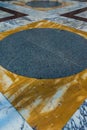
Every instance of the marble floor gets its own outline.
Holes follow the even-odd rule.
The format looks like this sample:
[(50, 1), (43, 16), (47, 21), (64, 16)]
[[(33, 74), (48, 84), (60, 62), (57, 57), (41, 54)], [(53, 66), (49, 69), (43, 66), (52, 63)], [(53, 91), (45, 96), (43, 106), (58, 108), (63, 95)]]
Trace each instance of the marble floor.
[(42, 1), (20, 0), (0, 0), (0, 130), (87, 130), (87, 0), (66, 0)]

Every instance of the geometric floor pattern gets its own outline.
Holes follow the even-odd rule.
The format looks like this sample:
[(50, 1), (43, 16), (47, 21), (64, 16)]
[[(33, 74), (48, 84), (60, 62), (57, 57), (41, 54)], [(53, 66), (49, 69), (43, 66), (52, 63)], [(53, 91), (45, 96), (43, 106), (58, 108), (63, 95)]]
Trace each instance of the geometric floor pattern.
[(40, 1), (18, 0), (6, 0), (4, 1), (0, 1), (0, 130), (63, 130), (87, 130), (87, 55), (87, 0), (70, 0), (48, 1)]
[[(87, 63), (84, 61), (87, 61), (87, 50), (84, 48), (87, 48), (87, 40), (83, 38), (83, 37), (71, 32), (63, 30), (62, 32), (60, 29), (42, 28), (38, 28), (36, 29), (31, 29), (22, 31), (11, 35), (4, 39), (0, 42), (0, 65), (10, 71), (20, 75), (30, 77), (42, 79), (53, 78), (59, 78), (72, 75), (82, 71), (82, 70), (86, 69), (87, 65)], [(3, 56), (4, 54), (4, 58)]]

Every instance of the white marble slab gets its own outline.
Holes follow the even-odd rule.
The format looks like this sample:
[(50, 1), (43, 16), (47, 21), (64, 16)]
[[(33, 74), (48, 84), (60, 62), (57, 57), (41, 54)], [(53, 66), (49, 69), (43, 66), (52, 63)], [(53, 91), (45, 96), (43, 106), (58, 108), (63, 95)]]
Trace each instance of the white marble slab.
[(63, 129), (64, 130), (87, 130), (87, 100), (85, 100), (85, 101), (81, 106), (75, 113), (68, 122)]
[(33, 130), (28, 124), (16, 110), (9, 102), (3, 95), (4, 94), (0, 93), (0, 130)]
[(5, 12), (0, 10), (0, 18), (2, 18), (12, 16), (12, 14)]
[[(59, 8), (55, 10), (48, 11), (47, 16), (47, 18), (46, 19), (53, 22), (60, 24), (66, 25), (67, 26), (72, 27), (79, 30), (87, 32), (87, 22), (74, 19), (75, 18), (70, 18), (61, 16), (61, 14), (69, 13), (70, 12), (83, 8), (87, 7), (87, 2), (74, 2), (74, 4), (70, 6), (66, 6), (66, 7), (59, 9), (61, 8)], [(85, 19), (87, 17), (87, 13), (83, 12), (84, 14)], [(76, 14), (79, 15), (80, 17), (83, 15), (80, 14)]]
[(23, 13), (27, 14), (27, 16), (22, 17), (10, 20), (4, 22), (0, 22), (0, 32), (1, 32), (13, 29), (24, 25), (30, 24), (30, 23), (38, 21), (46, 18), (46, 16), (45, 12), (39, 11), (38, 11), (31, 9), (20, 6), (15, 5), (4, 2), (1, 2), (0, 0), (0, 6), (3, 7), (13, 10)]
[[(4, 2), (0, 2), (0, 6), (3, 7), (11, 9), (17, 11), (27, 14), (28, 16), (23, 17), (11, 20), (6, 21), (4, 22), (0, 22), (0, 32), (1, 32), (13, 29), (18, 27), (21, 26), (29, 24), (33, 22), (39, 21), (44, 19), (57, 23), (65, 25), (71, 27), (75, 28), (79, 30), (81, 30), (87, 32), (87, 22), (74, 19), (61, 16), (60, 15), (64, 13), (70, 12), (81, 8), (87, 7), (87, 2), (81, 2), (65, 0), (59, 0), (62, 1), (66, 1), (64, 2), (70, 1), (68, 2), (74, 3), (72, 5), (63, 7), (64, 8), (57, 8), (52, 10), (46, 11), (38, 11), (30, 8), (26, 8), (21, 6), (14, 5), (9, 3)], [(85, 17), (87, 17), (87, 12), (84, 12), (84, 18)], [(83, 14), (76, 14), (82, 16)]]
[(85, 12), (80, 13), (74, 16), (80, 16), (78, 17), (86, 18), (87, 20), (87, 11), (83, 11)]

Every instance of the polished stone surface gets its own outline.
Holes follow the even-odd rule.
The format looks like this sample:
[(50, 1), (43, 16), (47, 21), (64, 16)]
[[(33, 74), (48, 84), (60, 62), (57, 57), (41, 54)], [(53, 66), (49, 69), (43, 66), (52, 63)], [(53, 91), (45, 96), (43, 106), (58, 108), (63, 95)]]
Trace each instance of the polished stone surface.
[[(20, 76), (10, 72), (4, 68), (0, 66), (0, 90), (23, 117), (32, 127), (33, 129), (46, 130), (61, 130), (74, 113), (79, 107), (87, 98), (87, 70), (85, 70), (77, 74), (72, 76), (54, 79), (44, 79), (28, 78)], [(48, 8), (33, 8), (25, 4), (30, 1), (28, 0), (13, 0), (9, 1), (7, 0), (4, 2), (0, 2), (0, 7), (8, 8), (8, 9), (16, 11), (27, 14), (28, 15), (20, 18), (12, 19), (10, 19), (6, 21), (0, 22), (0, 40), (4, 40), (9, 39), (8, 44), (7, 42), (8, 45), (10, 40), (11, 45), (13, 45), (9, 38), (13, 37), (12, 33), (13, 34), (16, 33), (21, 31), (23, 32), (20, 32), (24, 34), (25, 30), (32, 29), (37, 30), (33, 28), (53, 28), (53, 30), (58, 29), (57, 31), (60, 29), (66, 31), (59, 31), (62, 32), (60, 33), (70, 31), (66, 34), (70, 36), (73, 32), (75, 39), (78, 36), (86, 41), (87, 35), (87, 22), (75, 19), (75, 18), (71, 19), (71, 18), (61, 16), (61, 14), (68, 13), (73, 11), (77, 11), (79, 9), (87, 8), (87, 2), (82, 2), (70, 0), (60, 0), (58, 1), (62, 3), (62, 5), (57, 7), (46, 9)], [(35, 44), (31, 44), (33, 49), (34, 47), (35, 51), (35, 55), (33, 55), (34, 62), (32, 62), (34, 66), (37, 70), (37, 68), (36, 64), (38, 63), (38, 53), (39, 54), (44, 52), (46, 59), (48, 58), (47, 55), (48, 54), (55, 56), (54, 61), (51, 57), (50, 59), (54, 62), (51, 65), (57, 64), (60, 60), (56, 54), (58, 54), (55, 48), (53, 48), (49, 49), (45, 44), (43, 39), (42, 37), (43, 42), (39, 42), (38, 50), (41, 50), (36, 52), (36, 48), (38, 44), (36, 44), (38, 42), (34, 42)], [(77, 47), (75, 43), (74, 44), (75, 46), (74, 53), (72, 53), (72, 49), (71, 47), (70, 52), (68, 48), (67, 54), (69, 58), (70, 55), (70, 61), (71, 61), (73, 54), (75, 59), (78, 55), (82, 60), (79, 60), (80, 65), (82, 61), (84, 62), (82, 64), (86, 67), (86, 50), (85, 53), (83, 48), (78, 51), (79, 49), (79, 44), (82, 40), (81, 39)], [(21, 58), (19, 57), (11, 57), (14, 58), (8, 61), (11, 61), (6, 64), (11, 67), (15, 65), (15, 68), (17, 68), (15, 62), (16, 61), (23, 58), (28, 55), (22, 55), (25, 53), (24, 49), (28, 50), (22, 46), (23, 50), (23, 54), (19, 51), (17, 55), (21, 54)], [(79, 12), (77, 15), (80, 17), (87, 19), (87, 14), (84, 10), (83, 12)], [(7, 48), (3, 50), (3, 53), (2, 62), (7, 59), (4, 60), (4, 56), (8, 50), (8, 46), (4, 46)], [(42, 63), (44, 60), (41, 55), (40, 57), (41, 57), (40, 61), (42, 61), (41, 64), (44, 70), (44, 67)], [(7, 14), (5, 15), (3, 11), (0, 17), (4, 18)], [(51, 36), (53, 39), (53, 32), (52, 30), (52, 34), (46, 35), (50, 37), (51, 41)], [(30, 42), (32, 41), (32, 39), (36, 41), (40, 41), (42, 39), (37, 39), (32, 38)], [(76, 124), (77, 120), (78, 119), (74, 118), (74, 123), (77, 125), (80, 121)], [(13, 40), (16, 45), (15, 40), (18, 44), (18, 39), (16, 37), (16, 41), (14, 38)], [(40, 43), (41, 43), (41, 46), (44, 42), (44, 47), (46, 49), (41, 48)], [(45, 76), (51, 75), (50, 70)], [(67, 57), (65, 56), (67, 55), (60, 54), (63, 58)], [(65, 41), (63, 42), (64, 46), (60, 46), (61, 48), (65, 47)], [(13, 53), (12, 51), (10, 54), (9, 52), (9, 56), (10, 58)], [(41, 36), (44, 32), (42, 32), (42, 34), (37, 33), (37, 35)], [(62, 74), (66, 72), (62, 69)], [(87, 49), (86, 45), (84, 45), (85, 50)], [(66, 71), (68, 70), (68, 66), (67, 64)], [(52, 66), (50, 66), (45, 66), (47, 67), (47, 69)], [(29, 66), (25, 65), (25, 69)], [(20, 65), (19, 70), (21, 70), (22, 66), (21, 67)], [(58, 74), (56, 70), (56, 72), (54, 76)], [(83, 105), (85, 109), (86, 108), (84, 103)], [(72, 36), (71, 41), (72, 41), (72, 37), (75, 42), (75, 40)], [(20, 43), (22, 41), (21, 37), (20, 39)], [(36, 60), (35, 57), (37, 58), (37, 62), (35, 63)], [(46, 65), (47, 65), (48, 61), (46, 60)], [(45, 42), (48, 38), (45, 38)], [(68, 46), (71, 46), (70, 42)], [(60, 67), (63, 67), (62, 63)], [(80, 68), (79, 65), (77, 71)], [(40, 69), (39, 72), (43, 72)], [(81, 122), (83, 123), (84, 118)], [(35, 34), (35, 38), (36, 38), (36, 32)], [(32, 49), (32, 54), (34, 50)], [(76, 64), (78, 61), (78, 59), (77, 61), (76, 59)], [(69, 34), (69, 32), (72, 32), (72, 33)], [(82, 57), (83, 54), (85, 57)], [(50, 50), (50, 52), (46, 51)], [(64, 61), (66, 63), (65, 58)], [(79, 128), (78, 126), (75, 128)], [(10, 36), (7, 38), (5, 37)], [(37, 77), (41, 78), (40, 76)], [(70, 125), (69, 128), (71, 128)], [(84, 125), (86, 124), (85, 122)]]
[[(87, 11), (87, 7), (79, 9), (66, 13), (62, 14), (61, 15), (61, 16), (73, 19), (84, 22), (87, 22), (86, 14), (87, 15), (85, 12)], [(81, 16), (81, 13), (85, 15)]]
[(87, 100), (85, 100), (85, 101), (81, 106), (75, 113), (68, 122), (63, 129), (64, 130), (87, 130)]
[(85, 12), (82, 12), (78, 14), (74, 15), (76, 16), (83, 17), (81, 18), (86, 18), (87, 20), (87, 11), (83, 11)]
[(43, 12), (34, 10), (29, 8), (29, 9), (24, 7), (18, 6), (8, 3), (2, 2), (0, 0), (0, 7), (8, 8), (8, 9), (16, 11), (27, 14), (27, 16), (19, 18), (13, 19), (9, 19), (9, 20), (5, 22), (6, 21), (0, 22), (0, 32), (4, 32), (12, 29), (17, 29), (15, 28), (20, 27), (24, 25), (31, 24), (32, 23), (46, 18), (46, 14)]
[[(20, 32), (19, 32), (8, 37), (1, 41), (0, 42), (0, 64), (7, 69), (17, 74), (19, 74), (25, 76), (37, 78), (54, 78), (68, 76), (79, 72), (85, 69), (86, 69), (87, 65), (87, 61), (86, 63), (87, 57), (87, 50), (86, 52), (87, 44), (87, 40), (80, 36), (73, 33), (71, 33), (67, 31), (63, 31), (56, 29), (30, 29), (32, 30), (28, 30)], [(4, 58), (3, 56), (4, 54)]]
[[(26, 16), (28, 15), (14, 10), (12, 8), (12, 10), (7, 8), (1, 7), (0, 8), (1, 13), (2, 11), (2, 15), (0, 19), (0, 22), (3, 22), (16, 19), (22, 17)], [(10, 17), (8, 14), (8, 13), (12, 15)], [(6, 11), (6, 16), (5, 14)], [(3, 14), (3, 12), (4, 12), (4, 13)], [(5, 15), (5, 16), (4, 17), (4, 15)]]
[(31, 1), (25, 4), (32, 7), (37, 7), (42, 8), (40, 7), (45, 8), (49, 8), (56, 7), (61, 5), (61, 3), (56, 1)]
[[(14, 9), (12, 10), (18, 11), (23, 13), (28, 14), (28, 16), (20, 18), (18, 18), (14, 20), (9, 20), (8, 22), (4, 22), (0, 23), (0, 32), (6, 31), (9, 30), (14, 29), (21, 26), (32, 23), (33, 22), (35, 22), (41, 20), (46, 19), (53, 22), (58, 23), (71, 27), (87, 32), (87, 22), (81, 21), (74, 19), (67, 18), (60, 16), (61, 14), (75, 10), (79, 9), (77, 8), (82, 8), (87, 7), (87, 3), (85, 1), (85, 5), (84, 2), (79, 2), (67, 0), (67, 1), (64, 2), (69, 2), (69, 4), (65, 5), (64, 5), (60, 8), (52, 9), (54, 10), (44, 11), (35, 10), (32, 8), (26, 8), (26, 6), (14, 5), (9, 2), (10, 3), (4, 2), (0, 2), (0, 6), (3, 7), (8, 7), (10, 9)], [(24, 1), (24, 0), (22, 1), (25, 2), (25, 3), (29, 1)], [(62, 2), (62, 0), (59, 1)], [(86, 16), (86, 13), (85, 14)]]
[(4, 96), (1, 92), (0, 94), (0, 130), (33, 130), (29, 125), (16, 110), (9, 102)]
[(12, 14), (5, 12), (0, 10), (0, 18), (2, 18), (12, 16)]

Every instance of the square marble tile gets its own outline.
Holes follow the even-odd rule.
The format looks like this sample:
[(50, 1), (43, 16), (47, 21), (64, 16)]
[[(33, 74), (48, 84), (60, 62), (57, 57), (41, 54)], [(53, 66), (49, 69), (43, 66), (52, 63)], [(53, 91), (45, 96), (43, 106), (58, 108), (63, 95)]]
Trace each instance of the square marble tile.
[(0, 130), (33, 130), (28, 124), (17, 111), (9, 102), (3, 95), (4, 94), (0, 93)]

